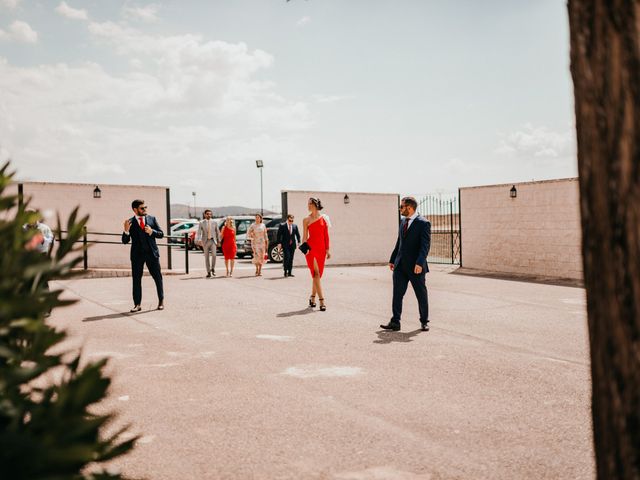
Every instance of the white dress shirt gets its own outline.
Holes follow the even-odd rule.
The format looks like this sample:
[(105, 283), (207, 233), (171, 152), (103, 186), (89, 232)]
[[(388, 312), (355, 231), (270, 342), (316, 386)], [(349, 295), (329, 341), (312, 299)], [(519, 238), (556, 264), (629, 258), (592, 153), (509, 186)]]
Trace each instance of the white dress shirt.
[(407, 229), (408, 230), (413, 222), (419, 215), (420, 214), (416, 211), (411, 217), (405, 217), (408, 222)]

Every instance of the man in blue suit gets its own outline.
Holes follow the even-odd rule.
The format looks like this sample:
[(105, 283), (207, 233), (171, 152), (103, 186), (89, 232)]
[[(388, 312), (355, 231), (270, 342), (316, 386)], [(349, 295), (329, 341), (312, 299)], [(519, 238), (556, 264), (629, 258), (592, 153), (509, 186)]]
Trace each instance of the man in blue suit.
[(410, 282), (418, 300), (421, 327), (422, 331), (429, 331), (428, 320), (429, 322), (428, 297), (425, 278), (428, 271), (427, 256), (429, 252), (431, 239), (431, 223), (417, 213), (417, 203), (414, 197), (405, 197), (401, 200), (400, 213), (404, 218), (400, 225), (397, 242), (389, 260), (389, 266), (393, 273), (393, 298), (392, 307), (393, 315), (389, 323), (380, 327), (387, 330), (399, 331), (402, 311), (403, 298)]
[(281, 246), (283, 253), (283, 258), (284, 277), (295, 277), (292, 273), (293, 261), (297, 245), (300, 241), (300, 234), (297, 225), (293, 223), (294, 221), (294, 216), (290, 214), (287, 217), (287, 222), (280, 224), (277, 234), (277, 243)]
[(164, 310), (163, 298), (164, 300), (163, 284), (159, 259), (159, 251), (155, 239), (163, 238), (164, 234), (155, 217), (146, 214), (147, 208), (144, 204), (144, 200), (133, 200), (132, 205), (134, 216), (124, 221), (124, 231), (122, 235), (122, 244), (128, 244), (131, 240), (131, 248), (130, 257), (132, 269), (134, 306), (129, 312), (139, 312), (141, 309), (143, 268), (145, 264), (155, 283), (159, 301), (157, 309)]

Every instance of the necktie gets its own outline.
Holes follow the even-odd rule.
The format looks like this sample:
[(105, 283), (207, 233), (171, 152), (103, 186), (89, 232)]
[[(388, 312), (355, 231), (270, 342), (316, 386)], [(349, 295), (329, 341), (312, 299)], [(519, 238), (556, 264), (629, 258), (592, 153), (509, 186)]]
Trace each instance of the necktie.
[(289, 224), (289, 233), (290, 237), (289, 242), (290, 246), (293, 242), (292, 233), (292, 226), (293, 225)]
[(141, 229), (143, 229), (143, 231), (145, 227), (144, 218), (145, 217), (140, 217), (139, 222)]
[(405, 221), (403, 228), (403, 237), (407, 235), (406, 234), (408, 229), (410, 219), (408, 217)]
[(207, 220), (207, 239), (211, 239), (211, 221), (209, 220)]

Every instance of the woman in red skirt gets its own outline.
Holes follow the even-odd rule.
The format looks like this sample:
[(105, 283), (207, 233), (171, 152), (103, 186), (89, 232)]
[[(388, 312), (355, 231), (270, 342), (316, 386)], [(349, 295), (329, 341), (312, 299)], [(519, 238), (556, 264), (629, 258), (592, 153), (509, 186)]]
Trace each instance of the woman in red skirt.
[(322, 289), (321, 280), (324, 270), (325, 260), (330, 258), (328, 226), (327, 218), (319, 213), (323, 208), (320, 199), (316, 198), (310, 198), (308, 202), (308, 208), (310, 213), (303, 221), (303, 243), (307, 243), (309, 250), (305, 256), (309, 268), (312, 276), (312, 291), (309, 302), (310, 307), (315, 307), (315, 296), (319, 295), (320, 310), (325, 312), (326, 308)]
[(237, 252), (236, 237), (236, 230), (234, 221), (232, 217), (228, 216), (222, 229), (221, 228), (222, 250), (225, 259), (226, 275), (228, 277), (232, 276), (235, 262), (235, 257)]

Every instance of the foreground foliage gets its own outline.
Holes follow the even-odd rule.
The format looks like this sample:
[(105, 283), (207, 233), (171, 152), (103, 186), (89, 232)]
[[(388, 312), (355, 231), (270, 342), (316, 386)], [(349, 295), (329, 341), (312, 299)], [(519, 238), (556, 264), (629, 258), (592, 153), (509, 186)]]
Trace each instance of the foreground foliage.
[(37, 214), (27, 211), (25, 205), (20, 205), (16, 195), (7, 194), (12, 178), (8, 164), (0, 170), (0, 478), (16, 480), (25, 479), (119, 479), (121, 475), (108, 473), (85, 473), (99, 469), (96, 465), (121, 455), (133, 448), (136, 438), (121, 439), (127, 427), (105, 436), (104, 429), (113, 418), (112, 414), (92, 414), (89, 409), (105, 398), (111, 380), (102, 372), (107, 360), (80, 364), (80, 352), (64, 350), (62, 344), (67, 334), (46, 324), (46, 316), (49, 311), (75, 303), (60, 298), (61, 291), (49, 290), (48, 281), (69, 278), (73, 275), (72, 268), (82, 260), (75, 242), (81, 238), (88, 217), (80, 218), (76, 209), (70, 216), (64, 229), (69, 233), (61, 240), (51, 257), (28, 248), (38, 231), (32, 229), (24, 230), (23, 225), (34, 222)]

